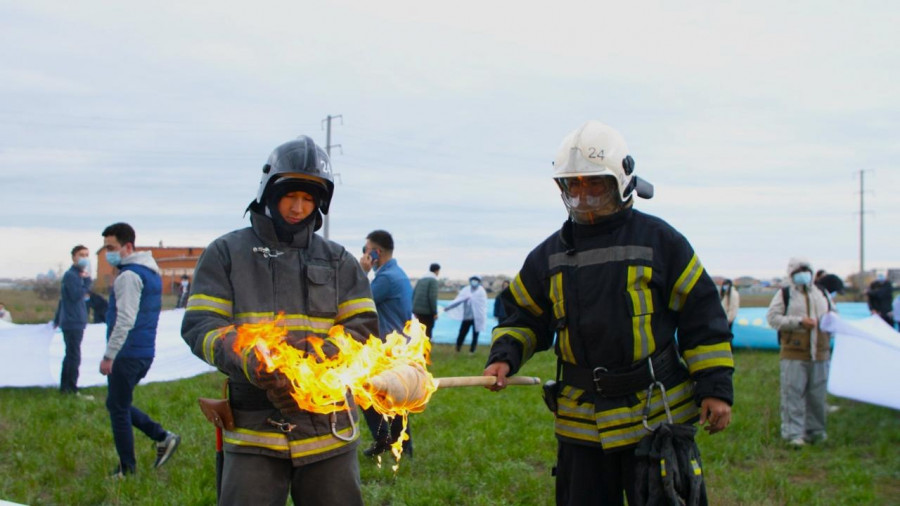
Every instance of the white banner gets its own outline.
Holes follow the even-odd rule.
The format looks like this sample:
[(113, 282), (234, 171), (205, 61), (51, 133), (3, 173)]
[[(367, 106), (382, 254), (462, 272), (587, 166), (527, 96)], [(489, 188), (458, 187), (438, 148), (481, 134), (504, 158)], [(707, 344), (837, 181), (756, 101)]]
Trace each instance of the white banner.
[(876, 315), (860, 320), (844, 320), (834, 313), (829, 313), (822, 319), (822, 329), (835, 333), (835, 342), (829, 375), (828, 390), (831, 394), (900, 410), (900, 391), (897, 387), (900, 381), (900, 334)]
[[(54, 331), (51, 324), (25, 325), (5, 324), (0, 327), (0, 387), (58, 386), (65, 349), (61, 330)], [(161, 311), (157, 332), (156, 354), (152, 367), (141, 383), (176, 380), (215, 370), (194, 355), (181, 337), (180, 332), (184, 309)], [(106, 385), (106, 378), (99, 373), (99, 366), (106, 344), (106, 324), (89, 324), (85, 331), (81, 349), (82, 358), (79, 372), (78, 387)]]

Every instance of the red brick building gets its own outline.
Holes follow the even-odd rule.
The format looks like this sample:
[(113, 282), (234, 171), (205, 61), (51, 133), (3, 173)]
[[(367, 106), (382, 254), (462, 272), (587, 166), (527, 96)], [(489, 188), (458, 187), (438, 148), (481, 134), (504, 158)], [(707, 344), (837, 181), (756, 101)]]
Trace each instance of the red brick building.
[[(178, 293), (176, 289), (180, 284), (182, 275), (187, 275), (193, 282), (193, 273), (200, 256), (206, 248), (200, 247), (165, 247), (161, 245), (157, 247), (136, 246), (136, 251), (150, 251), (161, 270), (163, 294)], [(118, 272), (106, 261), (104, 250), (100, 249), (97, 253), (97, 263), (98, 267), (94, 283), (94, 290), (108, 293), (109, 288)]]

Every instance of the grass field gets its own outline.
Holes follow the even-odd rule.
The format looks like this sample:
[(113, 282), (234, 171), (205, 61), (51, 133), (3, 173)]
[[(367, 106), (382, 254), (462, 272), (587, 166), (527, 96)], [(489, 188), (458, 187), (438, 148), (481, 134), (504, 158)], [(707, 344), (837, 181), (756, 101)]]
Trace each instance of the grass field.
[[(210, 374), (184, 380), (138, 386), (135, 403), (184, 438), (176, 456), (161, 470), (151, 469), (154, 455), (150, 440), (137, 433), (138, 475), (122, 482), (105, 478), (117, 462), (103, 402), (106, 388), (85, 389), (96, 401), (61, 396), (52, 388), (0, 389), (0, 499), (28, 504), (93, 505), (214, 505), (214, 431), (197, 409), (196, 397), (218, 395), (222, 376)], [(736, 402), (733, 425), (721, 435), (698, 435), (712, 504), (900, 504), (900, 418), (896, 411), (841, 399), (829, 399), (841, 409), (828, 418), (829, 441), (800, 451), (787, 449), (778, 438), (778, 359), (775, 353), (741, 351), (736, 354)], [(538, 387), (512, 387), (498, 394), (479, 388), (460, 388), (436, 392), (425, 412), (412, 417), (416, 457), (403, 460), (396, 475), (386, 465), (379, 468), (360, 454), (364, 496), (368, 505), (543, 505), (552, 503), (554, 483), (550, 473), (556, 455), (551, 415), (541, 403)], [(479, 374), (487, 353), (482, 348), (473, 356), (439, 344), (433, 351), (431, 371), (437, 376)], [(528, 363), (522, 373), (548, 379), (554, 372), (554, 355), (544, 352)], [(364, 430), (360, 450), (370, 443), (368, 432)]]

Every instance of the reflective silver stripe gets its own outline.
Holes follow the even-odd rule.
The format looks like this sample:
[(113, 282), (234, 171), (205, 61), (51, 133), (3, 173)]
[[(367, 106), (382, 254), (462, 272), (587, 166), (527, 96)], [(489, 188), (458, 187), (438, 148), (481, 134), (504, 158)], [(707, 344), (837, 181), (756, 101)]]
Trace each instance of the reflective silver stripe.
[[(636, 443), (646, 435), (648, 434), (642, 423), (637, 423), (633, 426), (613, 431), (605, 432), (601, 432), (600, 436), (604, 449), (613, 448), (630, 444)], [(685, 423), (697, 414), (698, 408), (692, 403), (687, 403), (671, 411), (674, 423)], [(648, 417), (648, 424), (652, 426), (666, 421), (666, 417), (665, 412), (661, 412)]]
[(652, 332), (651, 318), (654, 310), (652, 296), (649, 287), (649, 283), (652, 277), (652, 268), (645, 266), (634, 265), (628, 266), (627, 279), (627, 289), (633, 308), (632, 322), (634, 343), (633, 348), (633, 359), (637, 361), (651, 354), (656, 348)]
[(530, 329), (523, 327), (496, 327), (492, 333), (492, 343), (501, 337), (508, 336), (520, 342), (523, 347), (523, 359), (526, 360), (532, 356), (536, 348), (536, 343), (537, 339), (535, 333)]
[[(638, 403), (633, 406), (618, 408), (597, 413), (596, 420), (598, 428), (602, 429), (626, 423), (636, 423), (640, 421), (642, 417), (642, 413), (646, 400), (646, 392), (642, 392), (638, 397)], [(692, 397), (693, 391), (690, 385), (690, 381), (686, 381), (678, 385), (667, 391), (667, 396), (670, 406), (676, 405), (686, 399)], [(655, 390), (653, 398), (651, 400), (651, 414), (653, 414), (664, 411), (661, 395), (659, 390)]]
[(594, 426), (594, 408), (592, 403), (584, 403), (578, 404), (576, 401), (568, 399), (558, 399), (558, 413), (569, 417), (590, 420)]
[(519, 306), (525, 309), (535, 316), (540, 316), (544, 311), (537, 305), (525, 287), (521, 279), (521, 274), (517, 274), (513, 281), (509, 287), (510, 292)]
[(289, 447), (288, 438), (283, 434), (248, 430), (243, 428), (235, 428), (234, 431), (223, 430), (223, 439), (224, 442), (240, 446), (251, 446), (262, 447), (277, 451), (282, 451), (287, 454)]
[(569, 420), (557, 417), (555, 423), (555, 434), (573, 439), (595, 442), (602, 442), (595, 426), (588, 424), (582, 424)]
[[(233, 431), (223, 430), (223, 442), (238, 446), (245, 446), (260, 447), (275, 451), (281, 452), (293, 458), (297, 458), (324, 453), (348, 444), (353, 441), (343, 441), (330, 434), (299, 440), (288, 440), (285, 434), (256, 431), (241, 428), (237, 428)], [(348, 436), (353, 428), (349, 427), (338, 432), (343, 436)]]
[[(290, 453), (292, 458), (296, 458), (323, 453), (350, 443), (352, 441), (343, 441), (330, 434), (303, 440), (290, 441)], [(348, 427), (338, 432), (341, 436), (346, 437), (352, 432), (352, 427)], [(354, 440), (358, 438), (359, 434), (357, 436)]]
[(713, 345), (698, 346), (693, 349), (683, 351), (684, 358), (687, 363), (690, 372), (693, 373), (699, 370), (714, 367), (727, 367), (734, 368), (734, 363), (730, 343), (725, 342)]
[(215, 346), (216, 342), (223, 338), (229, 331), (233, 329), (233, 325), (228, 327), (212, 330), (205, 335), (202, 346), (204, 358), (206, 362), (212, 365), (215, 365)]
[(233, 309), (233, 305), (232, 301), (201, 294), (194, 294), (189, 297), (188, 302), (186, 307), (186, 311), (210, 311), (219, 314), (228, 318), (232, 318)]
[(361, 313), (368, 312), (375, 312), (376, 310), (373, 299), (369, 298), (363, 298), (346, 301), (338, 306), (338, 312), (335, 318), (335, 322), (341, 322)]
[(670, 308), (675, 311), (679, 311), (684, 307), (686, 299), (703, 272), (703, 267), (695, 253), (686, 267), (674, 285), (669, 304)]
[(549, 259), (549, 267), (551, 270), (558, 267), (565, 266), (575, 267), (593, 265), (616, 261), (637, 260), (652, 262), (653, 258), (653, 249), (645, 246), (615, 246), (611, 247), (594, 249), (576, 253), (575, 255), (569, 255), (563, 252), (551, 255)]
[[(313, 317), (300, 314), (295, 315), (285, 315), (283, 319), (283, 324), (288, 330), (297, 331), (304, 331), (322, 334), (327, 334), (334, 323), (333, 319)], [(274, 313), (268, 312), (260, 312), (258, 313), (240, 313), (235, 316), (235, 322), (239, 324), (252, 323), (262, 323), (272, 321), (275, 317)]]

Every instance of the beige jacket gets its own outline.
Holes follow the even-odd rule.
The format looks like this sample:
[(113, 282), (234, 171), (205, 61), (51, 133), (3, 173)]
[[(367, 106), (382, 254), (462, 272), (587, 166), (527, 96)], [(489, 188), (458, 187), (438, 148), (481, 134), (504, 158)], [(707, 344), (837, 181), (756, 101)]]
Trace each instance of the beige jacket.
[(740, 305), (740, 295), (737, 289), (732, 286), (731, 288), (725, 296), (721, 297), (721, 304), (726, 313), (729, 324), (732, 324), (736, 319)]
[[(769, 326), (778, 331), (782, 359), (809, 360), (821, 361), (830, 359), (830, 334), (818, 328), (821, 319), (833, 306), (828, 295), (824, 291), (813, 284), (805, 285), (796, 285), (791, 281), (789, 287), (789, 300), (786, 312), (782, 290), (777, 291), (768, 307), (767, 320)], [(816, 320), (817, 324), (814, 329), (806, 329), (800, 324), (805, 316)], [(791, 259), (788, 276), (800, 265), (810, 266), (801, 259)]]

